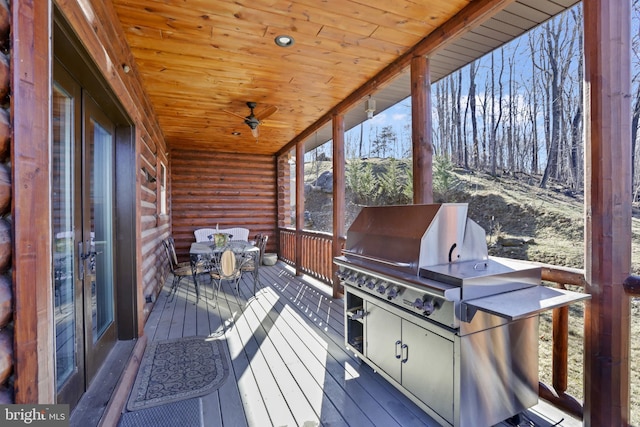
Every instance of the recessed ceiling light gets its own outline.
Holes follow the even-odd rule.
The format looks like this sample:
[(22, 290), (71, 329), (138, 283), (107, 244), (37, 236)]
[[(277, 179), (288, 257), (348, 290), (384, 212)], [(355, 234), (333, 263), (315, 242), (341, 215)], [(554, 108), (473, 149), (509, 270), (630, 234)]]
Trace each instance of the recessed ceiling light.
[(235, 131), (231, 133), (233, 134), (231, 135), (237, 136), (241, 135), (241, 133), (237, 131)]
[(276, 46), (277, 45), (283, 47), (288, 47), (293, 45), (294, 41), (293, 37), (286, 35), (278, 35), (275, 39)]

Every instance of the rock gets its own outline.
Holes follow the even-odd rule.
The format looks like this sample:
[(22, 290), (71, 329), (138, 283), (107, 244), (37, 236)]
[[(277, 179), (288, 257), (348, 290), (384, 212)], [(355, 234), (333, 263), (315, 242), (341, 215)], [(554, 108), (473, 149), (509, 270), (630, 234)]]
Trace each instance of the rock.
[(317, 187), (322, 191), (326, 193), (333, 193), (333, 175), (331, 171), (325, 171), (316, 179), (315, 186)]
[(498, 237), (497, 242), (500, 245), (504, 247), (511, 247), (520, 246), (524, 245), (524, 241), (522, 239), (516, 238), (508, 238)]

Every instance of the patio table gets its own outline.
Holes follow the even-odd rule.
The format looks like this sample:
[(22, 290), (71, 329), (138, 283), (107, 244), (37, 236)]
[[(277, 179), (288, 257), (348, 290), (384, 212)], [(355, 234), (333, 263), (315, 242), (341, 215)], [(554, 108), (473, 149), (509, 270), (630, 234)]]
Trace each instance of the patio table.
[[(190, 260), (194, 281), (196, 283), (196, 274), (198, 265), (216, 255), (220, 255), (225, 246), (216, 246), (214, 242), (192, 242), (190, 249)], [(233, 240), (228, 243), (236, 245), (242, 249), (242, 253), (252, 257), (253, 259), (253, 270), (249, 271), (252, 273), (254, 284), (253, 294), (255, 295), (257, 284), (259, 277), (260, 253), (260, 249), (251, 242)]]

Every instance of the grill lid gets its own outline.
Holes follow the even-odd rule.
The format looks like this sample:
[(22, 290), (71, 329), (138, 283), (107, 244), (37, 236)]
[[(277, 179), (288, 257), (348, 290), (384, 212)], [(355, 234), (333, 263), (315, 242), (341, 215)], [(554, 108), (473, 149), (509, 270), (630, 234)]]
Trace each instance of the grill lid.
[(441, 264), (455, 261), (487, 258), (487, 250), (484, 230), (467, 217), (468, 204), (428, 204), (416, 205), (364, 207), (348, 231), (344, 254), (388, 265), (417, 275), (419, 267)]

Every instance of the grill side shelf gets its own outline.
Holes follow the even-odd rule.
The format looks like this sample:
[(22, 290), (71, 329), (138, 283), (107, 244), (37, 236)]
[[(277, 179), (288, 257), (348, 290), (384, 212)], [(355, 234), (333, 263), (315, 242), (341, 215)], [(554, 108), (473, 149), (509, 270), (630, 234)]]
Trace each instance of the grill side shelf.
[(461, 320), (465, 322), (471, 322), (476, 312), (481, 311), (501, 317), (509, 321), (520, 320), (550, 310), (591, 298), (591, 295), (565, 290), (551, 288), (540, 285), (518, 290), (465, 301), (461, 302)]

